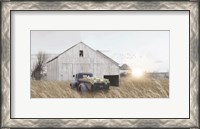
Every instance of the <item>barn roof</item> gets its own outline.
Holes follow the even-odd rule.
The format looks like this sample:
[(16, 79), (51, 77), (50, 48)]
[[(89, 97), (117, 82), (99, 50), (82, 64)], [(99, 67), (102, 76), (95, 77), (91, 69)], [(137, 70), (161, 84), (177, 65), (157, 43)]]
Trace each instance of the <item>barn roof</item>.
[(96, 50), (96, 52), (97, 52), (103, 56), (108, 59), (112, 62), (117, 65), (120, 65), (118, 63), (106, 55), (101, 52), (102, 51)]
[(74, 47), (80, 43), (82, 42), (80, 42), (76, 44), (66, 50), (55, 57), (51, 59), (48, 61), (46, 62), (48, 63), (56, 59), (61, 55), (65, 53), (67, 51)]
[(122, 70), (131, 70), (131, 69), (127, 64), (123, 64), (120, 68)]
[[(55, 57), (51, 59), (48, 61), (46, 62), (48, 63), (58, 58), (58, 57), (66, 52), (76, 46), (81, 43), (85, 45), (91, 49), (95, 51), (95, 50), (84, 43), (82, 42), (80, 42), (76, 44), (66, 50)], [(120, 65), (118, 63), (106, 55), (101, 52), (102, 51), (96, 50), (96, 52), (108, 59), (112, 62), (117, 65)]]

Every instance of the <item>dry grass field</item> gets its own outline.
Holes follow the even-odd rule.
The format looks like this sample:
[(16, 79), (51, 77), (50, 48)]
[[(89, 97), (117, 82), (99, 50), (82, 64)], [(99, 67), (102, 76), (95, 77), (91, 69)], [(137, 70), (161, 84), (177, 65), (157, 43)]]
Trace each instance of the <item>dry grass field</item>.
[(168, 98), (169, 96), (169, 79), (167, 78), (155, 78), (157, 79), (144, 77), (139, 79), (129, 78), (131, 77), (120, 78), (120, 87), (110, 86), (110, 90), (106, 92), (106, 91), (91, 92), (85, 93), (81, 93), (75, 90), (71, 89), (68, 81), (47, 81), (43, 80), (39, 81), (33, 80), (31, 82), (31, 97), (34, 98)]

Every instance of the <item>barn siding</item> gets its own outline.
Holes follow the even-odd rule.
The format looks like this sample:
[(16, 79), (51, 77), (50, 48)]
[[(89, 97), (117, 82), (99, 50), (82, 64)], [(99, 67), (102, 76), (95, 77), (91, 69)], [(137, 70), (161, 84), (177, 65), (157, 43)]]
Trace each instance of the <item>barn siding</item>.
[(59, 69), (58, 64), (58, 58), (53, 61), (48, 63), (47, 66), (47, 79), (50, 80), (58, 80), (58, 74), (59, 76), (58, 69)]
[[(57, 66), (59, 66), (57, 78), (59, 80), (73, 80), (73, 75), (74, 75), (80, 72), (88, 72), (93, 73), (94, 76), (97, 77), (103, 78), (105, 74), (106, 75), (119, 75), (119, 69), (118, 65), (113, 62), (99, 53), (92, 49), (86, 45), (82, 43), (79, 43), (74, 47), (68, 50), (57, 58), (57, 61), (53, 60), (52, 62), (56, 62), (57, 62)], [(83, 50), (83, 57), (79, 57), (79, 50)], [(55, 64), (53, 63), (54, 65), (55, 67)], [(52, 77), (55, 78), (55, 76)]]

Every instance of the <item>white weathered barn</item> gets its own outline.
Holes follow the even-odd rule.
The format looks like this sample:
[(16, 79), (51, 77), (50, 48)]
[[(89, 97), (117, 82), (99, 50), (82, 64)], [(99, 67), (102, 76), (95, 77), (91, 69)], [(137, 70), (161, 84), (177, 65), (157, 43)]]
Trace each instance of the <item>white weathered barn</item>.
[(91, 48), (82, 42), (80, 42), (65, 51), (47, 62), (47, 79), (50, 80), (74, 80), (74, 75), (78, 73), (92, 73), (94, 77), (107, 78), (111, 81), (112, 85), (119, 85), (119, 76), (120, 72), (118, 63), (114, 61), (110, 58), (101, 52), (97, 50), (95, 50)]

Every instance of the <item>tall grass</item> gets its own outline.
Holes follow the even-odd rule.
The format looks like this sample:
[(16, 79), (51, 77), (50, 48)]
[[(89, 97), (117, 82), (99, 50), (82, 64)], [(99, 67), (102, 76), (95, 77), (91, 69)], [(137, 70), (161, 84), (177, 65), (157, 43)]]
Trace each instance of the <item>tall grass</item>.
[(77, 91), (70, 88), (69, 81), (46, 81), (44, 80), (40, 81), (32, 80), (31, 83), (31, 97), (34, 98), (168, 98), (169, 96), (169, 80), (166, 78), (149, 78), (145, 77), (137, 79), (129, 77), (125, 77), (120, 79), (120, 87), (110, 86), (110, 90), (106, 91), (99, 91), (95, 92), (81, 93)]

